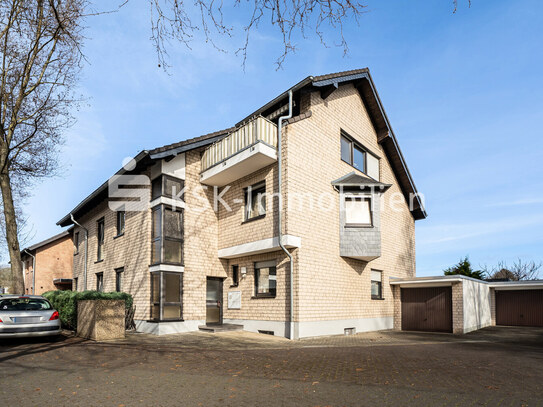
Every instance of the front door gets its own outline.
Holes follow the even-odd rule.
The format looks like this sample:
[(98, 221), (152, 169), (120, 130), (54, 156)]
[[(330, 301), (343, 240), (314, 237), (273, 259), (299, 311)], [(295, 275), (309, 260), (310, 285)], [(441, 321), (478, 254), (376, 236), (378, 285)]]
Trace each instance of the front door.
[(207, 277), (206, 298), (206, 325), (222, 324), (222, 278)]

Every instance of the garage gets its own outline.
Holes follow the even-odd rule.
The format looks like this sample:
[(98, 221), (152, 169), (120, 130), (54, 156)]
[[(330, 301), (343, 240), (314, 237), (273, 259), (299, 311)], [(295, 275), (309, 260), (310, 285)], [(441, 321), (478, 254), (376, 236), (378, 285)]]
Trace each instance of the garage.
[(496, 308), (496, 325), (517, 326), (543, 327), (543, 290), (496, 290), (495, 294)]
[(452, 290), (450, 286), (448, 287), (401, 288), (401, 329), (409, 331), (453, 332), (452, 307)]

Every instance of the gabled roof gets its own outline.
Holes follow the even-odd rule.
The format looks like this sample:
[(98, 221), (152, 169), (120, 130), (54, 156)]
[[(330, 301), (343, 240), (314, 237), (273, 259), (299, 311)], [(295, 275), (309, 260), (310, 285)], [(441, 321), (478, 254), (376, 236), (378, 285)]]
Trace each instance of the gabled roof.
[[(412, 193), (415, 197), (412, 213), (415, 219), (424, 219), (427, 215), (393, 131), (391, 127), (372, 79), (368, 68), (357, 69), (317, 76), (309, 76), (304, 79), (243, 119), (233, 127), (142, 152), (138, 155), (139, 161), (148, 158), (152, 160), (173, 156), (183, 152), (209, 145), (225, 137), (237, 128), (253, 118), (262, 114), (277, 105), (286, 103), (289, 91), (296, 92), (306, 89), (320, 90), (323, 97), (330, 94), (342, 84), (351, 83), (356, 87), (367, 109), (378, 137), (378, 142), (382, 145), (396, 177), (407, 200)], [(70, 212), (75, 215), (105, 193), (108, 185), (107, 181), (97, 189)], [(69, 213), (56, 224), (63, 226), (72, 224)], [(122, 168), (115, 174), (121, 174), (125, 172)]]
[(163, 146), (149, 151), (150, 156), (152, 159), (156, 159), (178, 154), (185, 151), (211, 144), (219, 140), (235, 130), (235, 126), (230, 128), (214, 132), (204, 135), (179, 142)]
[(28, 247), (21, 250), (21, 254), (24, 255), (24, 252), (29, 251), (31, 252), (39, 248), (47, 245), (67, 236), (68, 236), (72, 233), (73, 229), (74, 228), (70, 228), (66, 230), (45, 240)]

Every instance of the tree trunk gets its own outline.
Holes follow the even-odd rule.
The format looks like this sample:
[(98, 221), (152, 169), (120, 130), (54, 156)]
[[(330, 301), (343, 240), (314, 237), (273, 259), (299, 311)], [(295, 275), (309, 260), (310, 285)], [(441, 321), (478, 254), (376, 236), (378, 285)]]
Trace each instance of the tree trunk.
[(10, 258), (12, 278), (12, 286), (9, 293), (16, 294), (24, 294), (24, 284), (22, 267), (16, 217), (9, 173), (3, 172), (0, 175), (0, 187), (2, 194), (4, 212), (6, 235)]

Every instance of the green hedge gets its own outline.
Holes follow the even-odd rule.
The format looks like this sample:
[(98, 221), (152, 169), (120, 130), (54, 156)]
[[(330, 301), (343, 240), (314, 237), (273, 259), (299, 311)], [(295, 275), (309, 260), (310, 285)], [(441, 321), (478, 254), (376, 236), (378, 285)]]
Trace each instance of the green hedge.
[(52, 305), (59, 313), (60, 319), (63, 327), (67, 329), (76, 330), (77, 328), (77, 302), (83, 300), (125, 300), (125, 305), (127, 309), (131, 309), (133, 302), (133, 298), (130, 294), (121, 292), (110, 292), (86, 291), (80, 292), (61, 290), (45, 292), (43, 296), (50, 301)]

